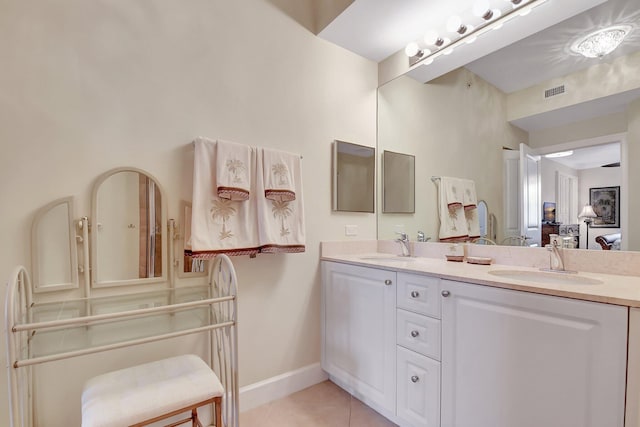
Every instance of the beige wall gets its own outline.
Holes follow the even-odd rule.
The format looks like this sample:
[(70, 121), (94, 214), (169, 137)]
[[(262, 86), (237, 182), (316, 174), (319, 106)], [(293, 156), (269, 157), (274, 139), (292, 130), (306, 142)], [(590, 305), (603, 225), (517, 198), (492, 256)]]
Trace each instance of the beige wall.
[[(129, 0), (48, 2), (11, 0), (0, 3), (0, 139), (3, 143), (0, 164), (1, 217), (0, 276), (4, 282), (15, 264), (30, 264), (29, 231), (33, 213), (42, 205), (66, 195), (76, 196), (76, 216), (89, 215), (91, 182), (104, 171), (121, 166), (134, 166), (154, 174), (167, 192), (169, 217), (179, 218), (180, 199), (190, 200), (192, 149), (190, 141), (199, 135), (291, 151), (302, 154), (307, 230), (307, 253), (234, 259), (239, 277), (240, 383), (249, 384), (320, 361), (319, 241), (344, 239), (344, 224), (358, 224), (358, 239), (376, 238), (375, 214), (340, 214), (331, 212), (331, 141), (338, 139), (375, 146), (377, 65), (315, 37), (273, 3), (264, 0), (222, 1), (206, 0), (135, 2)], [(79, 425), (80, 391), (84, 379), (100, 371), (185, 351), (203, 351), (202, 340), (186, 340), (182, 348), (172, 341), (45, 365), (38, 369), (41, 417), (48, 427)], [(8, 425), (6, 372), (0, 369), (0, 425)], [(0, 351), (5, 355), (5, 339), (1, 339)]]
[(584, 121), (576, 122), (567, 125), (536, 131), (529, 132), (529, 145), (533, 148), (539, 148), (563, 144), (568, 142), (584, 140), (624, 133), (627, 129), (627, 112), (621, 112), (598, 117)]
[(426, 84), (422, 84), (408, 77), (400, 77), (379, 88), (378, 107), (379, 112), (378, 133), (378, 148), (380, 153), (385, 149), (397, 152), (415, 155), (416, 175), (416, 213), (412, 215), (402, 214), (379, 214), (379, 238), (384, 239), (394, 238), (394, 231), (401, 225), (413, 241), (419, 229), (436, 241), (438, 236), (437, 188), (431, 180), (431, 176), (451, 176), (475, 180), (478, 197), (487, 201), (490, 212), (496, 215), (498, 224), (502, 224), (503, 207), (502, 147), (518, 148), (518, 143), (527, 142), (527, 134), (506, 122), (506, 95), (466, 69), (461, 68)]

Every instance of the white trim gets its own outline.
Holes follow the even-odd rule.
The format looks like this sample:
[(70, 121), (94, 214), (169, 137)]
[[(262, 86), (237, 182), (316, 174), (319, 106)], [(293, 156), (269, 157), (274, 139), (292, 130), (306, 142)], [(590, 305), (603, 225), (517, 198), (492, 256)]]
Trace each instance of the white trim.
[(284, 397), (324, 381), (328, 379), (328, 375), (322, 369), (320, 363), (316, 363), (255, 383), (240, 388), (240, 411), (244, 412), (259, 406)]
[(617, 133), (595, 137), (576, 140), (561, 143), (547, 146), (532, 148), (535, 154), (543, 155), (560, 151), (564, 151), (612, 143), (621, 142), (626, 138), (626, 132)]

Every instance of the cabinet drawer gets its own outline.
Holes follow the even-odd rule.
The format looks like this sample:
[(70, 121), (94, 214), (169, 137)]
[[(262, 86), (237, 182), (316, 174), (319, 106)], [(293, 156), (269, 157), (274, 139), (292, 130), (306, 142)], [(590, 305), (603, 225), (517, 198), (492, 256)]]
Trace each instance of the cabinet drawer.
[(396, 340), (397, 344), (424, 355), (440, 361), (441, 347), (441, 326), (439, 320), (400, 309), (397, 310), (396, 335)]
[(439, 290), (440, 288), (440, 279), (432, 277), (403, 273), (398, 273), (397, 278), (397, 301), (398, 307), (407, 310), (426, 315), (431, 317), (440, 318), (441, 306)]
[(398, 346), (397, 348), (397, 416), (402, 420), (401, 425), (416, 427), (440, 427), (440, 363)]

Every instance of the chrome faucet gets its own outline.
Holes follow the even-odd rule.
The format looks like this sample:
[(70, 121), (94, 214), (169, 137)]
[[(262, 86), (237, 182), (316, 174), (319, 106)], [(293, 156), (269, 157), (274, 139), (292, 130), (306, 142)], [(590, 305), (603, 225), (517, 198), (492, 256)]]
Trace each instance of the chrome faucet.
[(577, 273), (577, 271), (565, 269), (565, 263), (564, 263), (562, 247), (558, 244), (557, 240), (553, 240), (551, 244), (546, 245), (547, 250), (550, 251), (550, 268), (542, 268), (541, 270), (545, 271), (549, 271), (559, 273)]
[(417, 241), (420, 242), (426, 242), (430, 240), (430, 237), (425, 237), (425, 236), (424, 232), (420, 231), (418, 231), (417, 236)]
[(403, 232), (396, 232), (400, 237), (395, 240), (397, 242), (401, 244), (402, 251), (402, 255), (400, 256), (406, 257), (410, 257), (409, 239), (407, 234)]
[(563, 256), (561, 249), (556, 240), (554, 240), (552, 244), (547, 245), (547, 250), (551, 252), (550, 259), (550, 266), (549, 270), (554, 271), (565, 271)]

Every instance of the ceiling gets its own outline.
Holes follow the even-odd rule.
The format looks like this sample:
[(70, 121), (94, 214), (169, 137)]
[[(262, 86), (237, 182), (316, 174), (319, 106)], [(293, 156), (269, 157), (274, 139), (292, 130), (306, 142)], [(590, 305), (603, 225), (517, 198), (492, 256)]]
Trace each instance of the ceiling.
[[(573, 73), (603, 62), (612, 62), (615, 58), (640, 51), (640, 0), (609, 0), (602, 4), (492, 53), (470, 63), (465, 66), (470, 70), (506, 93), (517, 91), (543, 82), (556, 77)], [(634, 27), (632, 31), (615, 51), (601, 59), (590, 59), (571, 53), (569, 47), (575, 40), (594, 30), (617, 24), (625, 23)]]
[[(604, 61), (608, 62), (620, 56), (640, 51), (640, 0), (547, 0), (526, 16), (520, 16), (506, 23), (501, 29), (481, 35), (475, 43), (456, 48), (451, 55), (438, 57), (432, 64), (412, 67), (406, 74), (425, 83), (462, 65), (506, 93), (517, 91), (551, 79), (579, 71)], [(474, 18), (469, 12), (475, 0), (354, 0), (349, 6), (317, 35), (378, 63), (398, 55), (409, 41), (420, 41), (427, 29), (435, 29), (444, 34), (443, 26), (450, 15), (458, 14), (464, 19)], [(624, 111), (629, 102), (640, 97), (640, 89), (518, 120), (512, 123), (527, 131), (539, 130)], [(632, 31), (618, 49), (602, 59), (589, 59), (570, 53), (569, 46), (577, 39), (592, 31), (609, 25), (625, 23), (632, 26)], [(491, 7), (505, 8), (506, 0), (490, 0)]]
[(609, 144), (599, 145), (577, 149), (573, 149), (573, 154), (567, 157), (555, 158), (549, 159), (576, 170), (590, 169), (600, 167), (614, 163), (619, 163), (621, 159), (621, 143), (611, 143)]

